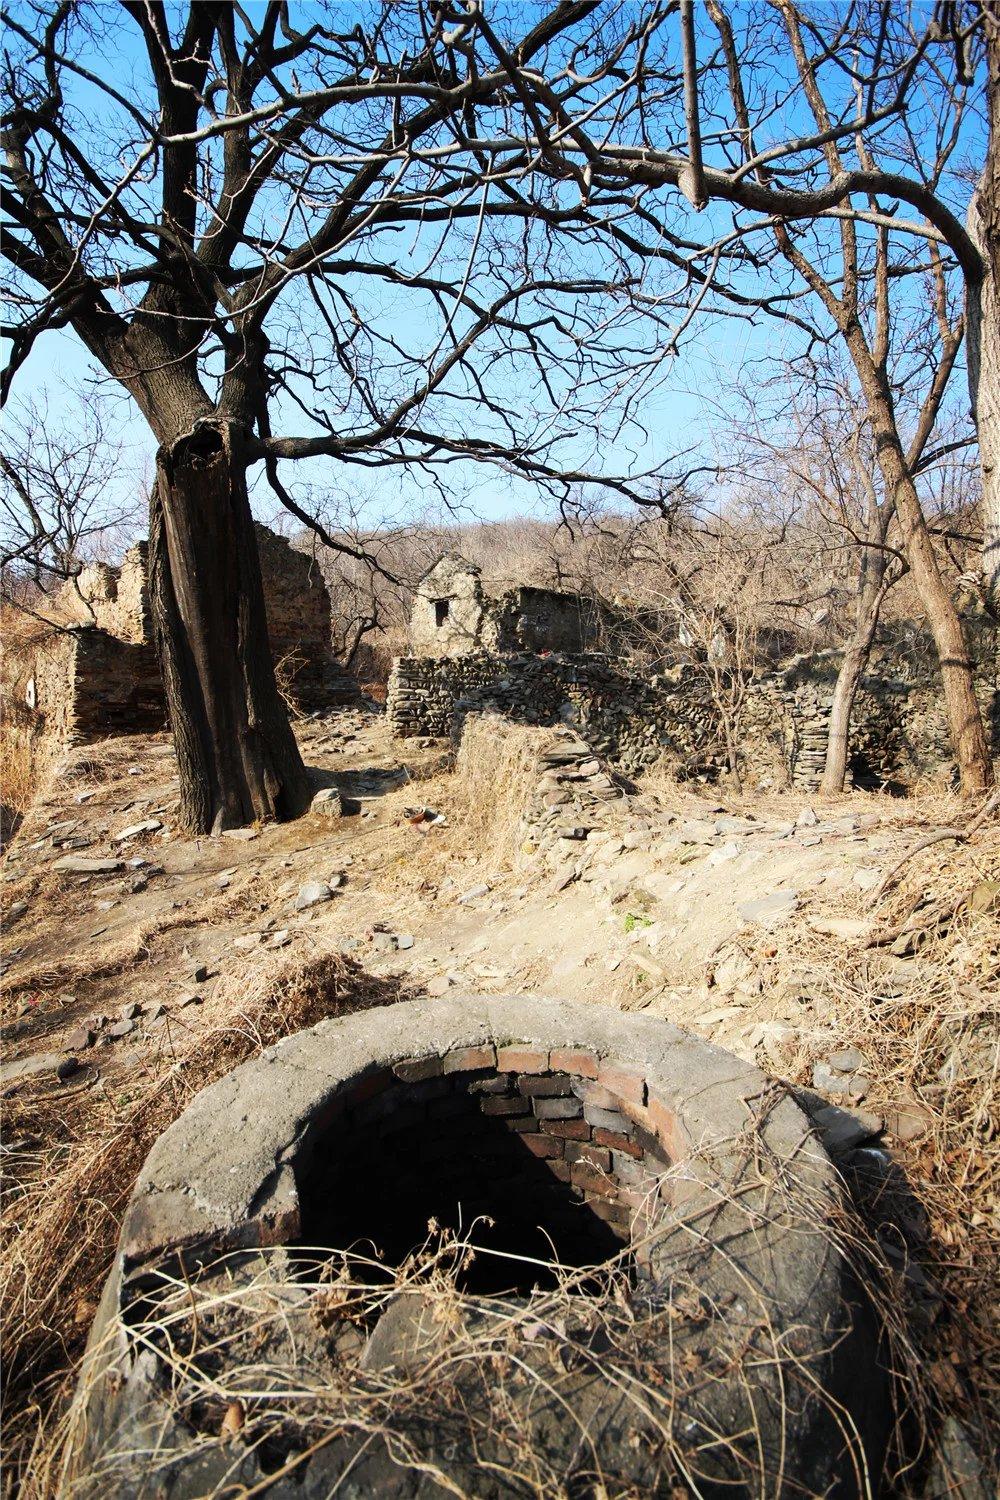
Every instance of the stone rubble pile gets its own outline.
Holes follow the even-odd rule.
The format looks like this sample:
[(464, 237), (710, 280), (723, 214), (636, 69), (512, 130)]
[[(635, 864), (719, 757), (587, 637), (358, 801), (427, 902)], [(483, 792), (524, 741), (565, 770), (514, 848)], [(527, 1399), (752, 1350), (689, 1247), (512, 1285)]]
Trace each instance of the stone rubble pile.
[(586, 854), (586, 840), (604, 829), (610, 809), (621, 809), (627, 794), (589, 744), (570, 730), (555, 734), (538, 757), (539, 778), (527, 801), (519, 830), (519, 842), (523, 856), (565, 869), (566, 883), (580, 875), (581, 858)]

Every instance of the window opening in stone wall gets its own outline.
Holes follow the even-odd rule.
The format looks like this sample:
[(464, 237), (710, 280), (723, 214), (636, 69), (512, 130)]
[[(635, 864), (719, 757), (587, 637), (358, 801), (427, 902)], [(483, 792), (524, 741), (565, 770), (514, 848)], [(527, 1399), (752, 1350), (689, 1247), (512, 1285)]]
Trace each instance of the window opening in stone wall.
[(442, 627), (448, 619), (450, 610), (450, 601), (446, 599), (434, 600), (435, 623), (438, 628)]

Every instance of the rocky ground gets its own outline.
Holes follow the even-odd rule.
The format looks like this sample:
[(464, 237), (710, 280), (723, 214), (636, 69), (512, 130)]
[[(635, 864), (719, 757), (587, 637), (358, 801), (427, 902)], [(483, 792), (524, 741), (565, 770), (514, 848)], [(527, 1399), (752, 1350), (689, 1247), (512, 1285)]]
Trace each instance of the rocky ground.
[[(319, 795), (312, 814), (298, 822), (191, 840), (176, 830), (177, 780), (167, 737), (119, 738), (73, 752), (25, 822), (5, 861), (3, 1089), (17, 1126), (4, 1142), (9, 1222), (20, 1224), (38, 1171), (52, 1172), (51, 1142), (31, 1133), (29, 1101), (57, 1137), (65, 1114), (64, 1157), (86, 1129), (87, 1112), (179, 1067), (261, 976), (341, 953), (393, 993), (495, 992), (551, 995), (667, 1016), (794, 1083), (831, 1145), (883, 1179), (902, 1171), (913, 1201), (908, 1227), (882, 1226), (883, 1243), (926, 1327), (952, 1331), (938, 1340), (934, 1377), (944, 1409), (963, 1413), (957, 1444), (987, 1421), (1000, 1376), (989, 1338), (989, 1246), (1000, 1234), (997, 1153), (999, 892), (996, 822), (967, 835), (969, 813), (946, 801), (856, 795), (828, 804), (783, 793), (724, 795), (716, 788), (624, 784), (569, 732), (518, 731), (509, 742), (496, 724), (472, 732), (456, 774), (444, 743), (390, 740), (381, 714), (347, 709), (297, 726)], [(958, 819), (952, 834), (913, 854), (916, 844)]]

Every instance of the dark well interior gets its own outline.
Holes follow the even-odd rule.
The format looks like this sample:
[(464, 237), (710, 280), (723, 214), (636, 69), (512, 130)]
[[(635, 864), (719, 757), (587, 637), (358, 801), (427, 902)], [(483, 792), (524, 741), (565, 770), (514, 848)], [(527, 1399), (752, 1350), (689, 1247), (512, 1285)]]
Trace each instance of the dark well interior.
[[(343, 1108), (315, 1138), (299, 1183), (303, 1245), (382, 1252), (387, 1268), (398, 1264), (426, 1239), (431, 1218), (443, 1229), (463, 1229), (480, 1251), (463, 1275), (463, 1289), (479, 1294), (524, 1293), (552, 1282), (545, 1265), (555, 1260), (573, 1268), (598, 1265), (629, 1247), (633, 1230), (656, 1199), (656, 1179), (668, 1168), (656, 1142), (630, 1122), (607, 1092), (592, 1081), (562, 1072), (523, 1074), (483, 1069), (443, 1073), (406, 1082), (388, 1074), (371, 1085), (371, 1096)], [(491, 1255), (526, 1257), (538, 1265)]]

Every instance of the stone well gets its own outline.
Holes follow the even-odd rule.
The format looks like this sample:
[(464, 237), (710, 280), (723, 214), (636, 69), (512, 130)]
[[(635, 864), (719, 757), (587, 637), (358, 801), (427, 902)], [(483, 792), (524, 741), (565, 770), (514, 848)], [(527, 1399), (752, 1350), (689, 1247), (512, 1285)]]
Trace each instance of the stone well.
[[(133, 1194), (80, 1379), (70, 1466), (75, 1495), (175, 1497), (249, 1492), (280, 1496), (489, 1496), (558, 1493), (643, 1495), (860, 1494), (863, 1469), (878, 1473), (885, 1401), (865, 1312), (831, 1230), (841, 1208), (837, 1175), (792, 1098), (753, 1068), (660, 1020), (531, 997), (467, 997), (397, 1005), (324, 1022), (279, 1044), (202, 1092), (153, 1147)], [(477, 1250), (456, 1272), (448, 1316), (410, 1255), (428, 1237), (428, 1223), (465, 1234)], [(340, 1252), (352, 1250), (367, 1263), (375, 1293), (365, 1320), (330, 1314), (329, 1284), (342, 1288)], [(280, 1326), (233, 1329), (228, 1309), (246, 1290), (256, 1312), (281, 1304)], [(206, 1309), (186, 1344), (164, 1309), (197, 1295)], [(325, 1391), (340, 1390), (351, 1379), (359, 1418), (322, 1421)], [(295, 1390), (302, 1430), (268, 1418), (271, 1394)], [(412, 1383), (387, 1400), (403, 1373), (424, 1392), (415, 1406)]]

